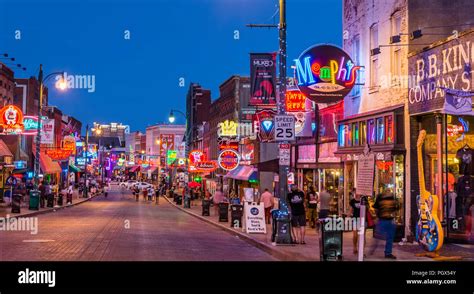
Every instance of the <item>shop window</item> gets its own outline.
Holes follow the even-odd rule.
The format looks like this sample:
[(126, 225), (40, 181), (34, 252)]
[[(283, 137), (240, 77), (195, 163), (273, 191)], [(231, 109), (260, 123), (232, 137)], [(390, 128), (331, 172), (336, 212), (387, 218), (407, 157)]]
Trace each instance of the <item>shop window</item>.
[(360, 124), (360, 145), (365, 146), (367, 142), (367, 125), (365, 121), (361, 121)]
[(353, 146), (359, 146), (359, 123), (353, 123), (352, 126), (352, 140)]
[(345, 140), (344, 142), (345, 136), (344, 127), (346, 126), (342, 124), (340, 125), (339, 126), (338, 138), (339, 144), (340, 147), (344, 147), (345, 145)]
[(346, 126), (345, 124), (346, 131), (345, 133), (346, 137), (345, 141), (347, 145), (348, 146), (352, 146), (352, 126), (351, 124), (347, 124)]
[(390, 144), (394, 143), (394, 135), (393, 120), (393, 116), (390, 115), (385, 117), (386, 135), (386, 143)]
[(377, 122), (376, 123), (377, 128), (376, 133), (377, 138), (376, 142), (377, 144), (381, 144), (385, 143), (385, 127), (384, 118), (382, 117), (376, 119)]
[(375, 119), (371, 119), (367, 121), (368, 127), (367, 140), (369, 145), (375, 144), (376, 134), (375, 136), (376, 131), (375, 126)]

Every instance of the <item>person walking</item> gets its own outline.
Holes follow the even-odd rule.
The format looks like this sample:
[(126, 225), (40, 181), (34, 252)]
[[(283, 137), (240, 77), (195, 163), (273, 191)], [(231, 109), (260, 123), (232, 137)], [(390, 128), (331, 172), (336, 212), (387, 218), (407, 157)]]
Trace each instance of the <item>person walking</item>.
[(67, 204), (72, 204), (73, 187), (73, 185), (74, 184), (70, 183), (68, 188), (67, 189)]
[(218, 208), (219, 203), (224, 202), (224, 196), (223, 192), (219, 189), (215, 192), (213, 199), (215, 214), (218, 215), (219, 215), (219, 206)]
[[(376, 227), (376, 233), (382, 236), (385, 240), (385, 251), (384, 249), (385, 258), (390, 259), (397, 259), (392, 253), (393, 245), (393, 241), (395, 234), (395, 229), (396, 229), (394, 221), (395, 212), (396, 212), (398, 208), (398, 204), (391, 189), (385, 189), (381, 195), (378, 195), (374, 204), (373, 207), (375, 209), (378, 221)], [(378, 245), (379, 241), (377, 239), (372, 247), (371, 255), (373, 255)]]
[(320, 209), (319, 214), (319, 220), (322, 220), (328, 217), (329, 217), (330, 205), (331, 196), (329, 192), (325, 189), (323, 189), (319, 196)]
[(261, 202), (263, 202), (265, 211), (265, 220), (267, 224), (270, 224), (270, 213), (274, 206), (274, 197), (272, 193), (271, 193), (266, 187), (264, 191), (261, 195)]
[(298, 189), (297, 185), (292, 185), (292, 192), (288, 194), (288, 202), (290, 206), (291, 210), (291, 217), (292, 229), (296, 244), (305, 244), (305, 234), (306, 218), (304, 202), (305, 200), (304, 193)]
[[(360, 195), (355, 193), (352, 193), (353, 198), (351, 199), (349, 203), (350, 209), (350, 214), (352, 218), (357, 218), (355, 219), (360, 220), (360, 211), (361, 199)], [(353, 229), (353, 252), (354, 254), (358, 254), (358, 248), (359, 232), (359, 228), (357, 227)], [(354, 223), (360, 224), (359, 220), (358, 222), (351, 222)], [(365, 231), (364, 234), (365, 236)]]
[(318, 196), (313, 186), (310, 186), (307, 195), (308, 206), (307, 204), (308, 210), (308, 218), (311, 228), (315, 228), (317, 215), (317, 210)]
[(161, 193), (161, 187), (157, 187), (157, 189), (155, 191), (155, 202), (158, 206), (159, 202), (159, 198)]

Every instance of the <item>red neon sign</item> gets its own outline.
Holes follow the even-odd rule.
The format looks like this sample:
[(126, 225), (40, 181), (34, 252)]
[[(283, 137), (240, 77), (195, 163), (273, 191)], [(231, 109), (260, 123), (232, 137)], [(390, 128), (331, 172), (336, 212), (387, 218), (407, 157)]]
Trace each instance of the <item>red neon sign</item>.
[(230, 149), (229, 150), (225, 150), (221, 152), (218, 158), (218, 163), (221, 168), (228, 171), (232, 170), (238, 167), (240, 160), (239, 154), (234, 150)]
[(292, 91), (287, 91), (285, 95), (285, 101), (286, 111), (289, 112), (302, 112), (306, 111), (306, 96), (303, 94), (298, 90), (294, 90)]
[(55, 148), (53, 149), (46, 149), (46, 154), (53, 160), (59, 161), (63, 160), (67, 160), (72, 153), (72, 150), (71, 150)]
[(20, 134), (24, 131), (23, 116), (21, 109), (14, 105), (5, 105), (0, 111), (0, 124), (3, 128), (3, 134)]
[(216, 162), (212, 161), (202, 161), (204, 162), (200, 162), (196, 163), (195, 167), (197, 172), (211, 172), (216, 170), (217, 169), (217, 165)]

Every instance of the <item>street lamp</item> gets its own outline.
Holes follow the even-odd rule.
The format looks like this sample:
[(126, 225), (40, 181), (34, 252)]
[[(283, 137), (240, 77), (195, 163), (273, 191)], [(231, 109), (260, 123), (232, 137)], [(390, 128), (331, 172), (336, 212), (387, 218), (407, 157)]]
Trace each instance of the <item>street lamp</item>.
[(186, 115), (182, 112), (181, 111), (172, 109), (170, 112), (169, 117), (169, 119), (168, 117), (170, 123), (174, 123), (176, 119), (175, 114), (174, 116), (174, 112), (180, 113), (186, 120)]
[(39, 86), (40, 94), (39, 92), (38, 115), (38, 120), (36, 140), (36, 155), (34, 165), (35, 191), (38, 191), (39, 184), (40, 164), (40, 158), (41, 136), (41, 129), (42, 109), (43, 99), (44, 85), (48, 80), (54, 76), (62, 75), (62, 77), (58, 84), (62, 86), (58, 87), (62, 90), (67, 88), (65, 83), (64, 76), (64, 72), (54, 72), (45, 76), (45, 78), (43, 74), (42, 64), (41, 63), (38, 76)]
[(92, 128), (92, 130), (95, 134), (95, 135), (99, 136), (98, 145), (98, 158), (102, 184), (104, 183), (104, 168), (103, 157), (101, 147), (101, 139), (100, 135), (102, 134), (102, 130), (99, 128)]

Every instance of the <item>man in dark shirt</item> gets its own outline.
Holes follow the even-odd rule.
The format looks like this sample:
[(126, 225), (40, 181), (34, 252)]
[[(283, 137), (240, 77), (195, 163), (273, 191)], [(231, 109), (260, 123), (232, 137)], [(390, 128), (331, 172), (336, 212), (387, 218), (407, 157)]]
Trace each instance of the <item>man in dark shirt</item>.
[[(394, 219), (395, 213), (398, 209), (398, 205), (393, 193), (390, 189), (386, 189), (383, 194), (378, 196), (373, 207), (376, 211), (378, 222), (376, 228), (377, 232), (384, 237), (386, 241), (385, 248), (385, 258), (396, 259), (396, 257), (392, 254), (393, 242), (396, 227), (395, 226)], [(375, 250), (377, 245), (377, 241), (372, 250), (372, 254)]]
[(305, 200), (305, 196), (303, 192), (298, 190), (297, 186), (293, 184), (292, 188), (292, 192), (288, 194), (288, 202), (290, 206), (291, 210), (291, 218), (293, 234), (295, 238), (294, 242), (301, 244), (305, 244), (305, 233), (306, 219), (304, 202)]
[[(349, 203), (351, 210), (351, 216), (354, 218), (360, 218), (360, 210), (361, 198), (359, 194), (355, 193), (355, 190), (353, 194), (352, 192), (354, 198), (351, 199)], [(358, 228), (353, 228), (353, 253), (356, 254), (358, 253)]]

